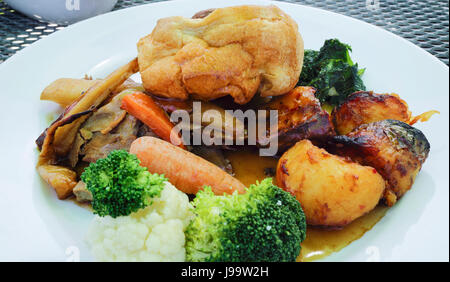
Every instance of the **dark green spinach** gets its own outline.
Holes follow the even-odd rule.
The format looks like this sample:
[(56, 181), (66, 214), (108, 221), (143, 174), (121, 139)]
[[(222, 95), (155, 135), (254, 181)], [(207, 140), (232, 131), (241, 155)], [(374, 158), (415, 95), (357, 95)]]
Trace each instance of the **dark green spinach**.
[(347, 96), (354, 92), (367, 89), (366, 88), (360, 76), (364, 73), (364, 69), (359, 69), (358, 64), (354, 64), (349, 54), (352, 50), (350, 46), (341, 42), (336, 39), (328, 39), (324, 44), (320, 51), (309, 50), (305, 50), (303, 69), (299, 80), (298, 85), (305, 86), (312, 86), (317, 89), (316, 96), (322, 103), (328, 103), (334, 106), (339, 104), (346, 99)]

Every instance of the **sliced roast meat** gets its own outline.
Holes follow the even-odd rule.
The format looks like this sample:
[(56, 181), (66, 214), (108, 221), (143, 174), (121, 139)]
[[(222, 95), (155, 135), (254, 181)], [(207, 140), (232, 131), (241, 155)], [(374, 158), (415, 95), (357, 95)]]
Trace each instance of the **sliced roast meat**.
[(82, 128), (89, 131), (94, 132), (100, 131), (102, 134), (106, 134), (112, 130), (125, 118), (126, 112), (120, 108), (121, 106), (123, 97), (133, 92), (129, 90), (124, 90), (119, 94), (114, 97), (110, 102), (103, 106), (94, 113), (85, 123)]
[(75, 187), (73, 189), (73, 194), (75, 195), (78, 202), (90, 202), (93, 200), (93, 196), (91, 192), (87, 189), (86, 185), (83, 181), (79, 181)]
[(83, 156), (82, 160), (88, 162), (94, 162), (101, 158), (105, 158), (111, 151), (120, 149), (129, 150), (131, 144), (137, 137), (139, 126), (138, 120), (132, 116), (127, 114), (124, 120), (118, 125), (116, 129), (106, 134), (102, 134), (101, 132), (95, 132), (92, 137), (92, 139), (88, 142), (86, 144), (80, 152)]
[(278, 114), (278, 122), (274, 124), (268, 123), (267, 137), (258, 140), (259, 145), (264, 147), (275, 138), (278, 139), (279, 153), (284, 152), (302, 139), (308, 139), (319, 143), (324, 141), (329, 137), (335, 135), (335, 131), (329, 114), (322, 108), (319, 101), (314, 95), (316, 90), (312, 87), (305, 87), (301, 86), (294, 89), (288, 93), (271, 101), (264, 109), (269, 110), (276, 110)]

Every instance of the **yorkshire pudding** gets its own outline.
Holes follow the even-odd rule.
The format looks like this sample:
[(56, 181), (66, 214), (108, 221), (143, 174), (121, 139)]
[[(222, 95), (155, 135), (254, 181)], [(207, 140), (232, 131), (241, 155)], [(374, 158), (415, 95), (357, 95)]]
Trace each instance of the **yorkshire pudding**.
[(198, 99), (210, 100), (228, 95), (231, 95), (237, 104), (246, 104), (258, 91), (262, 97), (282, 95), (293, 89), (299, 78), (303, 62), (303, 41), (294, 20), (276, 6), (239, 6), (218, 9), (196, 18), (172, 17), (164, 18), (159, 21), (151, 34), (141, 39), (138, 44), (138, 54), (139, 66), (144, 88), (155, 95), (169, 98), (186, 99), (191, 95)]

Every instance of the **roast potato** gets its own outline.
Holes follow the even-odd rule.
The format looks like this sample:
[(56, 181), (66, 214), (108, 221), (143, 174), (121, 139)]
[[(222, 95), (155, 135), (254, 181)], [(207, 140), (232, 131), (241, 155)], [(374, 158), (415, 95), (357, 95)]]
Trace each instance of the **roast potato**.
[[(283, 152), (294, 145), (298, 141), (304, 139), (309, 139), (317, 141), (321, 141), (326, 139), (330, 136), (334, 136), (335, 132), (332, 124), (330, 116), (321, 106), (319, 101), (314, 95), (316, 91), (313, 87), (301, 86), (292, 90), (288, 93), (275, 99), (263, 108), (267, 110), (278, 110), (278, 124), (268, 124), (270, 126), (276, 127), (269, 131), (276, 134), (269, 138), (278, 138), (278, 142), (279, 152)], [(258, 143), (262, 143), (260, 139)]]
[(333, 153), (343, 156), (349, 157), (353, 160), (363, 165), (367, 165), (375, 168), (388, 182), (388, 186), (384, 196), (385, 201), (387, 205), (391, 206), (403, 195), (411, 188), (416, 177), (428, 155), (430, 148), (429, 142), (421, 131), (403, 122), (395, 120), (384, 120), (360, 126), (347, 135), (333, 137), (329, 142), (328, 146), (328, 150)]
[(278, 186), (294, 195), (301, 204), (306, 216), (307, 223), (311, 225), (334, 227), (340, 227), (344, 226), (373, 209), (379, 202), (385, 188), (385, 182), (381, 175), (372, 167), (364, 166), (341, 157), (330, 154), (326, 151), (313, 145), (309, 140), (302, 140), (284, 154), (278, 162), (276, 178)]
[(399, 98), (398, 94), (377, 94), (370, 91), (360, 91), (352, 94), (340, 105), (333, 110), (332, 115), (332, 119), (336, 130), (339, 134), (344, 135), (361, 125), (387, 119), (393, 119), (405, 122), (409, 122), (411, 118), (411, 113), (406, 102)]

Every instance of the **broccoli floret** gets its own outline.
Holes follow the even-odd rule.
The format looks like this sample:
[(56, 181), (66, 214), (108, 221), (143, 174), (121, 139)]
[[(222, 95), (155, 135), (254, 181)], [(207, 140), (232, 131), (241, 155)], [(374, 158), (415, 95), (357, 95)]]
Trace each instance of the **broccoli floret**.
[(293, 196), (272, 184), (272, 179), (268, 178), (259, 183), (250, 186), (245, 194), (238, 194), (217, 196), (207, 187), (198, 193), (193, 202), (195, 209), (196, 216), (186, 230), (186, 252), (188, 261), (223, 261), (238, 262), (283, 261), (295, 261), (301, 250), (300, 244), (306, 237), (306, 220), (300, 204)]
[(108, 215), (114, 218), (128, 215), (151, 204), (153, 197), (159, 196), (161, 191), (164, 187), (164, 183), (167, 179), (163, 175), (152, 174), (145, 168), (140, 166), (140, 162), (136, 156), (124, 150), (114, 150), (107, 157), (89, 165), (85, 170), (81, 176), (81, 180), (85, 183), (88, 190), (92, 193), (93, 197), (92, 205), (94, 212), (100, 216), (104, 216)]
[(358, 65), (353, 62), (350, 56), (351, 48), (349, 45), (343, 43), (336, 39), (328, 39), (324, 44), (320, 51), (309, 50), (305, 50), (303, 69), (297, 85), (306, 86), (312, 86), (316, 88), (316, 97), (323, 103), (328, 103), (334, 106), (339, 104), (347, 98), (347, 96), (356, 91), (366, 90), (365, 86), (361, 78), (365, 69), (358, 69)]

